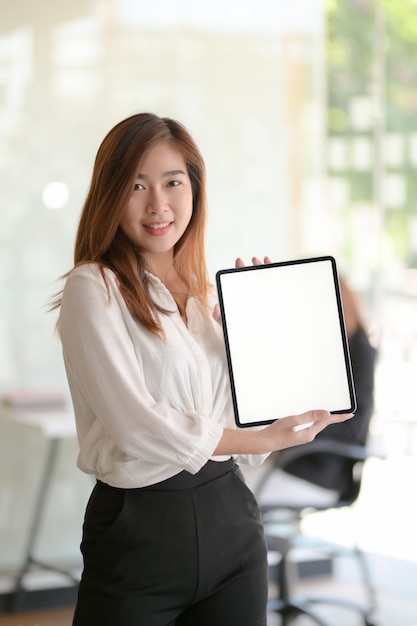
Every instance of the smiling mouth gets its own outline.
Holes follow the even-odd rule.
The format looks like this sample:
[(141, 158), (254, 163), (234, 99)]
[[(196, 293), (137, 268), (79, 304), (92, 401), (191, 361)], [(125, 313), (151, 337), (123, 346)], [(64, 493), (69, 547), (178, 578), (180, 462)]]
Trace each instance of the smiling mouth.
[(145, 228), (153, 230), (160, 230), (166, 228), (172, 224), (172, 222), (163, 222), (161, 223), (144, 225)]

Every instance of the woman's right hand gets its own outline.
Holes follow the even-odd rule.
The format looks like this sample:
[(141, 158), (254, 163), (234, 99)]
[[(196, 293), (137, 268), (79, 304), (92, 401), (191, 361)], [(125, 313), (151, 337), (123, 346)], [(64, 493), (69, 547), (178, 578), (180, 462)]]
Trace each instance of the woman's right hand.
[(330, 424), (342, 422), (353, 417), (353, 414), (332, 414), (325, 410), (314, 410), (297, 415), (281, 418), (260, 430), (244, 429), (224, 429), (223, 434), (215, 450), (214, 455), (259, 454), (263, 454), (310, 442), (315, 438), (317, 434)]
[(316, 435), (330, 424), (342, 422), (353, 417), (353, 414), (332, 414), (325, 410), (313, 410), (297, 415), (282, 418), (275, 421), (258, 432), (261, 442), (261, 447), (265, 448), (264, 452), (270, 452), (310, 442), (316, 437)]

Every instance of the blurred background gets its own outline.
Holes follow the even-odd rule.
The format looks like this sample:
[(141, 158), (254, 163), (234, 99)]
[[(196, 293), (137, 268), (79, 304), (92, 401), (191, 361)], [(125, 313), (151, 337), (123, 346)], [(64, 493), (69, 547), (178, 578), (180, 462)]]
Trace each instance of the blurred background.
[[(60, 288), (59, 277), (71, 267), (75, 231), (99, 144), (113, 124), (138, 111), (149, 111), (181, 120), (195, 137), (205, 158), (208, 177), (209, 222), (207, 248), (212, 279), (217, 270), (233, 266), (235, 257), (269, 256), (276, 261), (326, 254), (334, 255), (341, 271), (364, 303), (379, 353), (376, 377), (376, 407), (372, 425), (372, 443), (392, 463), (370, 462), (368, 485), (358, 506), (364, 516), (360, 529), (362, 546), (380, 559), (394, 559), (408, 565), (417, 563), (417, 546), (413, 538), (416, 521), (417, 430), (415, 390), (417, 377), (417, 6), (416, 0), (213, 0), (207, 4), (190, 0), (73, 0), (67, 3), (50, 0), (0, 0), (0, 396), (6, 397), (20, 390), (68, 395), (59, 342), (54, 335), (55, 315), (47, 312), (48, 299)], [(27, 529), (47, 444), (43, 432), (3, 418), (0, 422), (0, 574), (18, 567), (24, 554)], [(53, 560), (77, 560), (81, 519), (92, 482), (75, 468), (76, 441), (68, 437), (62, 444), (54, 486), (54, 504), (36, 550)], [(397, 581), (398, 592), (417, 593), (415, 580)], [(384, 569), (389, 561), (379, 561), (380, 586), (385, 585)]]

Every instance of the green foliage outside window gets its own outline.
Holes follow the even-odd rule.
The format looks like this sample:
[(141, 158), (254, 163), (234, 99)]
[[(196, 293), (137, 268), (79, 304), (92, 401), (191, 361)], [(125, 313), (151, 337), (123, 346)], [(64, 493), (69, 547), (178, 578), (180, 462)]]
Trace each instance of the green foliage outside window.
[[(355, 206), (370, 203), (377, 207), (383, 217), (384, 231), (394, 254), (402, 259), (405, 267), (417, 267), (417, 243), (410, 238), (411, 221), (416, 219), (417, 209), (417, 2), (413, 0), (328, 0), (326, 4), (327, 36), (327, 132), (329, 138), (340, 138), (348, 143), (359, 137), (368, 138), (374, 151), (368, 170), (357, 172), (353, 166), (336, 174), (344, 177), (349, 186), (349, 206), (346, 211), (355, 211)], [(378, 193), (377, 185), (381, 183), (381, 176), (376, 176), (378, 150), (377, 135), (378, 131), (382, 136), (383, 145), (388, 155), (388, 162), (382, 161), (382, 175), (393, 174), (402, 182), (402, 191), (393, 202), (389, 193)], [(369, 125), (357, 126), (352, 119), (351, 103), (360, 98), (368, 100), (371, 112)], [(403, 148), (400, 156), (393, 165), (389, 160), (391, 147), (386, 139), (395, 134)], [(379, 127), (375, 117), (378, 113), (375, 103), (378, 96), (382, 105), (382, 115), (379, 119)], [(335, 173), (329, 168), (329, 177)], [(346, 248), (350, 250), (350, 244), (346, 241)]]

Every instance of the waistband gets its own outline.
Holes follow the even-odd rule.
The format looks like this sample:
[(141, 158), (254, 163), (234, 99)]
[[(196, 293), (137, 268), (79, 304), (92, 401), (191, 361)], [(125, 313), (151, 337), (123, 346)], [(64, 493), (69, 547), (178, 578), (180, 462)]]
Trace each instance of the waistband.
[(149, 490), (165, 490), (188, 489), (204, 484), (220, 477), (232, 470), (235, 465), (235, 461), (231, 458), (226, 461), (217, 462), (213, 461), (208, 461), (196, 474), (192, 474), (184, 470), (178, 474), (170, 478), (155, 484), (141, 488), (146, 491)]
[[(209, 461), (194, 475), (184, 470), (178, 474), (168, 479), (145, 487), (131, 488), (125, 489), (128, 491), (150, 491), (173, 490), (189, 489), (198, 486), (216, 479), (226, 474), (231, 471), (238, 471), (238, 467), (233, 459), (231, 458), (225, 461)], [(97, 484), (101, 487), (106, 487), (113, 490), (121, 490), (121, 488), (113, 487), (97, 479)]]

